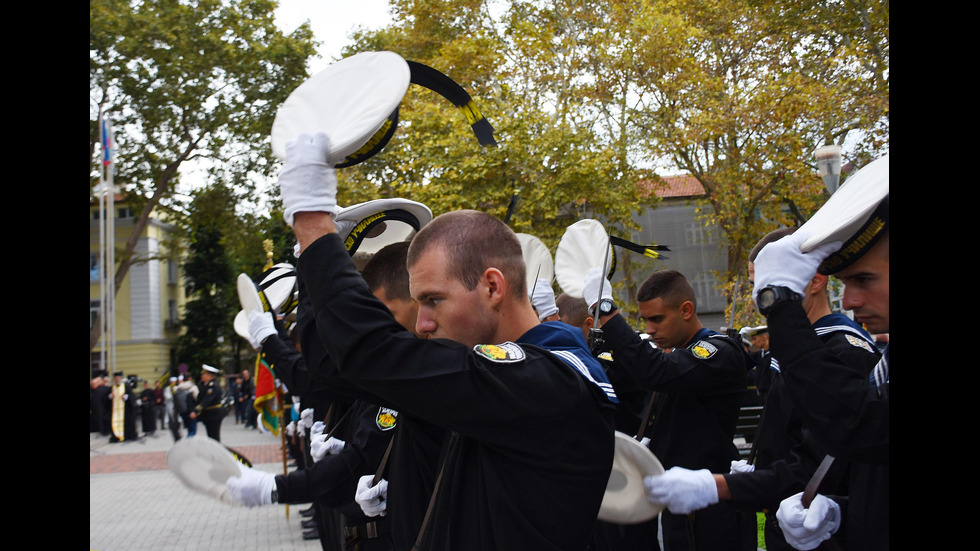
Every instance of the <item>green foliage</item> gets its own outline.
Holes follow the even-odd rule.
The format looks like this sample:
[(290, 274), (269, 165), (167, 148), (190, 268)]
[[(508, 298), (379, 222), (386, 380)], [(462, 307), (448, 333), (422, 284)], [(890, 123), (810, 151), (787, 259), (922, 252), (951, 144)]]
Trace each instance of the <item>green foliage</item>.
[(187, 249), (188, 255), (183, 266), (189, 295), (180, 323), (188, 329), (176, 340), (178, 361), (193, 367), (205, 363), (221, 365), (225, 350), (222, 342), (234, 334), (230, 324), (238, 305), (237, 292), (231, 259), (227, 251), (228, 228), (232, 226), (235, 198), (227, 186), (215, 185), (196, 191), (188, 219)]
[[(306, 59), (315, 52), (311, 31), (306, 24), (287, 36), (276, 27), (273, 15), (277, 3), (270, 0), (94, 0), (90, 1), (90, 187), (96, 186), (101, 171), (99, 114), (109, 111), (116, 141), (114, 184), (125, 191), (136, 216), (132, 236), (119, 256), (122, 260), (116, 274), (116, 292), (127, 273), (139, 238), (156, 206), (184, 207), (173, 197), (183, 163), (194, 160), (212, 162), (214, 180), (234, 181), (247, 192), (254, 189), (253, 181), (273, 175), (277, 166), (267, 143), (277, 107), (307, 76)], [(99, 324), (89, 337), (93, 347), (98, 340)]]

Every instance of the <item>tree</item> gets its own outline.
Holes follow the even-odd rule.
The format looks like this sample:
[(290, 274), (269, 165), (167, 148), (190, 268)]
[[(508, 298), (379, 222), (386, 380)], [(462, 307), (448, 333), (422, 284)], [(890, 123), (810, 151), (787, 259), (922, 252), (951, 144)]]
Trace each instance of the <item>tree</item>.
[[(273, 11), (278, 3), (272, 0), (91, 0), (90, 5), (90, 188), (98, 182), (99, 115), (108, 111), (113, 122), (117, 147), (114, 182), (128, 192), (136, 217), (132, 235), (121, 252), (111, 292), (117, 292), (135, 258), (134, 249), (155, 207), (168, 202), (180, 180), (180, 168), (190, 161), (210, 161), (246, 185), (257, 178), (270, 175), (276, 166), (268, 142), (275, 111), (288, 94), (307, 77), (305, 61), (315, 50), (308, 24), (285, 36), (274, 24)], [(92, 349), (99, 342), (101, 326), (97, 319), (89, 336)]]
[(232, 259), (228, 252), (228, 243), (236, 240), (226, 230), (234, 220), (234, 210), (237, 199), (228, 186), (216, 184), (194, 191), (191, 212), (186, 219), (188, 223), (187, 246), (188, 255), (183, 267), (189, 293), (180, 324), (190, 329), (176, 339), (177, 353), (180, 362), (189, 364), (193, 370), (200, 367), (202, 363), (220, 364), (225, 352), (224, 337), (234, 335), (231, 322), (239, 304)]
[(629, 161), (625, 135), (612, 136), (602, 122), (603, 113), (589, 109), (587, 72), (583, 56), (589, 45), (579, 37), (594, 22), (576, 19), (589, 11), (585, 2), (565, 2), (555, 8), (524, 3), (501, 3), (481, 1), (449, 2), (415, 0), (391, 2), (395, 24), (381, 31), (360, 33), (345, 54), (382, 49), (396, 51), (409, 60), (421, 62), (447, 74), (466, 89), (494, 127), (498, 148), (479, 148), (465, 120), (445, 99), (421, 87), (411, 86), (399, 109), (400, 127), (384, 151), (368, 161), (339, 171), (341, 205), (380, 197), (402, 196), (426, 203), (436, 214), (462, 208), (482, 210), (504, 220), (512, 198), (516, 193), (519, 201), (509, 224), (515, 231), (535, 234), (553, 251), (565, 229), (577, 219), (595, 217), (628, 233), (633, 227), (632, 212), (655, 200), (640, 197), (636, 183), (643, 174)]
[(637, 183), (666, 167), (695, 176), (706, 191), (701, 217), (706, 225), (718, 225), (727, 241), (728, 265), (718, 279), (733, 298), (736, 274), (744, 273), (747, 252), (761, 236), (777, 226), (803, 223), (827, 198), (811, 154), (816, 147), (834, 142), (845, 147), (846, 158), (857, 168), (888, 149), (889, 10), (887, 1), (847, 0), (776, 3), (759, 0), (617, 0), (601, 3), (572, 0), (492, 1), (393, 0), (394, 25), (381, 31), (360, 34), (350, 52), (387, 48), (446, 72), (469, 90), (497, 130), (501, 147), (475, 154), (464, 124), (437, 96), (411, 88), (400, 110), (404, 124), (387, 148), (375, 161), (340, 171), (360, 199), (401, 194), (425, 202), (437, 213), (454, 208), (476, 208), (502, 215), (513, 192), (520, 189), (520, 209), (511, 226), (535, 234), (553, 248), (564, 227), (579, 217), (597, 217), (615, 232), (629, 233), (632, 213), (652, 206), (637, 193)]
[(888, 2), (804, 2), (791, 5), (750, 0), (685, 0), (677, 2), (642, 2), (631, 28), (637, 37), (635, 60), (651, 69), (642, 75), (643, 103), (638, 109), (651, 156), (669, 158), (674, 165), (697, 178), (706, 191), (705, 222), (718, 224), (728, 240), (728, 271), (720, 278), (730, 288), (736, 274), (744, 273), (746, 254), (762, 235), (779, 226), (803, 223), (828, 197), (816, 172), (812, 150), (829, 142), (848, 146), (852, 160), (858, 167), (888, 148)]

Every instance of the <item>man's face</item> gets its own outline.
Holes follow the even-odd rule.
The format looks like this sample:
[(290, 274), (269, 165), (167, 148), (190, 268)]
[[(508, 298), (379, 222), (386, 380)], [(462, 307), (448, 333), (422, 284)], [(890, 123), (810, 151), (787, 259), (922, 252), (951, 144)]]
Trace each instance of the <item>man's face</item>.
[(242, 373), (243, 378), (246, 380), (250, 378), (250, 374), (249, 371), (245, 370), (243, 370)]
[(673, 307), (665, 304), (662, 298), (656, 298), (646, 301), (642, 301), (638, 303), (641, 316), (645, 319), (646, 332), (658, 347), (662, 349), (684, 347), (690, 337), (688, 328), (682, 316), (681, 307)]
[(752, 345), (759, 349), (768, 350), (769, 344), (768, 333), (761, 333), (751, 337)]
[(864, 325), (870, 333), (889, 333), (889, 263), (887, 239), (882, 239), (870, 250), (853, 264), (835, 275), (845, 284), (843, 295), (842, 307), (852, 311), (854, 320)]
[(490, 342), (495, 333), (496, 317), (487, 303), (489, 291), (482, 281), (471, 291), (466, 289), (461, 282), (451, 276), (445, 268), (449, 265), (446, 253), (441, 246), (433, 245), (426, 250), (409, 270), (411, 295), (418, 305), (416, 334), (424, 338), (444, 338), (456, 341), (470, 347)]
[(202, 382), (207, 382), (211, 381), (214, 377), (211, 373), (205, 370), (201, 372), (201, 378)]
[(384, 288), (380, 288), (375, 291), (376, 297), (391, 311), (397, 322), (410, 331), (416, 331), (416, 327), (418, 314), (418, 303), (412, 300), (407, 301), (394, 298), (389, 298)]

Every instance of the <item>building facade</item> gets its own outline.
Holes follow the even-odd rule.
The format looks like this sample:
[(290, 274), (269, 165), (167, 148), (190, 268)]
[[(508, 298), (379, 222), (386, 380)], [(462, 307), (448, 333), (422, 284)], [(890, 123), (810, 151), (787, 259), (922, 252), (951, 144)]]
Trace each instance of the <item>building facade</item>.
[[(135, 375), (152, 382), (168, 374), (175, 365), (175, 349), (174, 340), (179, 334), (177, 327), (186, 298), (183, 274), (177, 259), (172, 258), (165, 243), (176, 231), (176, 227), (155, 213), (140, 236), (134, 253), (137, 260), (133, 263), (115, 296), (114, 339), (116, 365), (103, 365), (103, 351), (108, 351), (113, 341), (112, 335), (104, 335), (92, 350), (90, 358), (90, 371), (123, 371), (127, 377)], [(97, 198), (90, 202), (90, 331), (102, 306), (100, 222), (100, 206)], [(113, 209), (116, 251), (121, 251), (134, 231), (134, 214), (121, 195), (116, 194)], [(115, 266), (109, 274), (106, 292), (110, 292)], [(157, 211), (165, 214), (165, 210), (158, 207)]]
[[(700, 183), (690, 175), (663, 177), (664, 185), (650, 186), (651, 192), (656, 193), (662, 200), (656, 207), (634, 215), (634, 221), (642, 228), (627, 239), (642, 245), (657, 244), (667, 245), (671, 251), (663, 253), (668, 258), (657, 264), (659, 269), (671, 269), (679, 271), (690, 281), (695, 290), (698, 317), (704, 326), (717, 331), (728, 324), (724, 314), (729, 300), (720, 290), (718, 275), (727, 269), (727, 241), (721, 229), (716, 225), (706, 225), (699, 213), (705, 193)], [(639, 283), (646, 279), (647, 274), (637, 274)]]

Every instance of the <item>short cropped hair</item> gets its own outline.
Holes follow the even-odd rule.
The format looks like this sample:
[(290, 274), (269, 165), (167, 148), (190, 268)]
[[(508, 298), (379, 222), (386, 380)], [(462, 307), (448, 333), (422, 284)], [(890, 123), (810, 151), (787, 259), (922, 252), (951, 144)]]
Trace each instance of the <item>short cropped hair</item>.
[(564, 293), (555, 298), (555, 303), (559, 310), (559, 316), (562, 321), (574, 326), (581, 327), (585, 324), (585, 320), (589, 315), (588, 307), (584, 298), (580, 297), (575, 297)]
[(442, 214), (431, 221), (414, 237), (408, 251), (407, 266), (412, 267), (426, 250), (433, 246), (443, 246), (448, 253), (449, 273), (469, 291), (475, 288), (487, 268), (496, 268), (503, 274), (515, 297), (527, 297), (526, 271), (520, 242), (515, 233), (506, 224), (489, 214), (474, 210), (459, 210)]
[(408, 272), (406, 262), (410, 241), (390, 244), (379, 250), (368, 262), (362, 271), (362, 275), (372, 292), (384, 288), (387, 298), (405, 301), (411, 300)]
[(688, 300), (696, 307), (696, 300), (693, 287), (682, 273), (672, 270), (659, 270), (650, 275), (641, 285), (637, 293), (637, 302), (643, 302), (659, 298), (666, 304), (676, 307)]
[(783, 227), (772, 231), (765, 235), (760, 240), (750, 252), (748, 256), (748, 261), (754, 262), (759, 253), (765, 245), (778, 240), (786, 236), (794, 233), (797, 229), (796, 227)]

